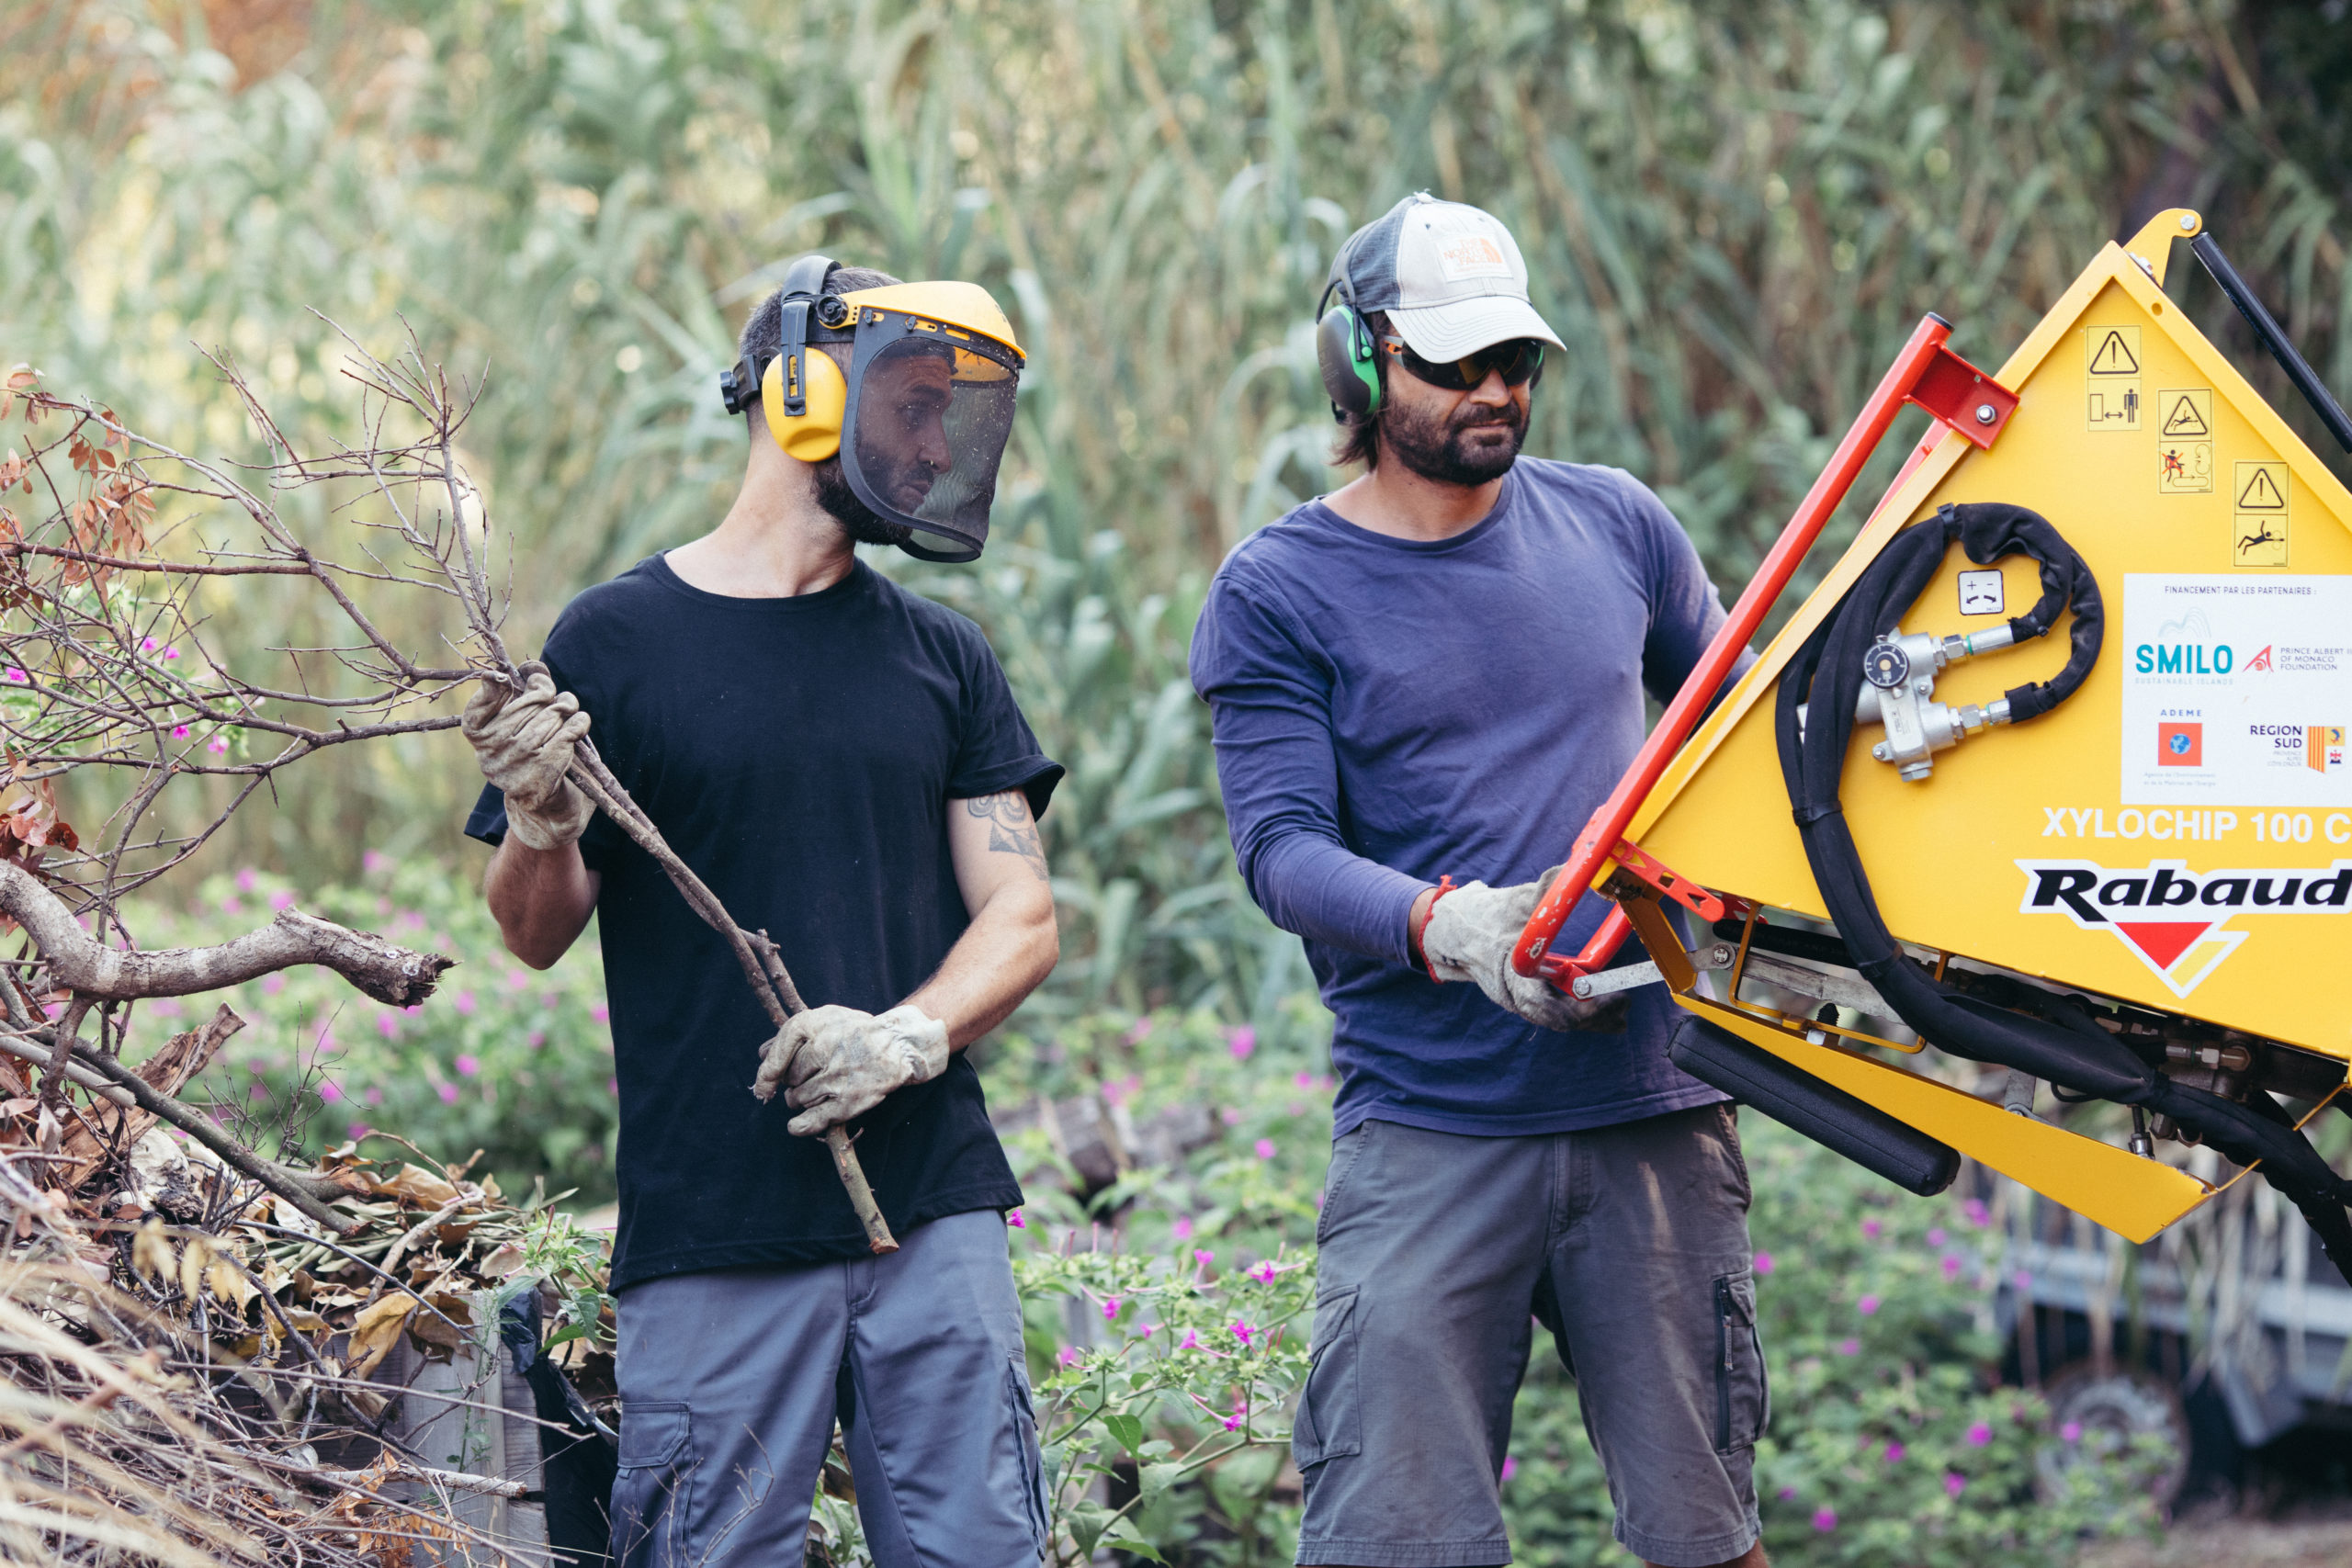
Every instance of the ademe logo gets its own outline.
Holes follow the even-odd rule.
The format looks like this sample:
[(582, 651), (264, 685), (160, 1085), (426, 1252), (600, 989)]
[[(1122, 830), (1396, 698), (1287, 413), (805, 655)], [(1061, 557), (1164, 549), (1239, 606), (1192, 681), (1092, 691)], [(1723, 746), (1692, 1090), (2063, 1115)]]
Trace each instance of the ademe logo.
[(2165, 722), (2159, 724), (2157, 764), (2161, 766), (2202, 767), (2202, 722)]
[(2352, 861), (2336, 861), (2326, 868), (2191, 871), (2181, 862), (2154, 862), (2143, 869), (2116, 869), (2082, 860), (2016, 861), (2026, 880), (2021, 913), (2064, 913), (2081, 929), (2110, 931), (2178, 997), (2186, 998), (2246, 940), (2247, 932), (2223, 929), (2238, 914), (2342, 914), (2352, 900)]

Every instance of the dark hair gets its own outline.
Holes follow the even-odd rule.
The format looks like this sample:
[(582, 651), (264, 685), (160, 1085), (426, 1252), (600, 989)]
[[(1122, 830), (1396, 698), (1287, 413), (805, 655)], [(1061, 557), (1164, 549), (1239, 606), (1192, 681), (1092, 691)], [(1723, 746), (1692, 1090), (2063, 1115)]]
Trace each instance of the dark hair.
[[(1342, 467), (1361, 463), (1369, 468), (1376, 466), (1379, 452), (1378, 412), (1363, 415), (1342, 415), (1340, 422), (1342, 427), (1329, 458), (1332, 467)], [(1383, 310), (1368, 313), (1365, 322), (1375, 337), (1388, 331), (1388, 319)], [(1384, 356), (1374, 354), (1375, 373), (1382, 377), (1385, 389), (1385, 367)]]
[[(739, 338), (739, 353), (749, 365), (758, 368), (782, 352), (782, 291), (779, 288), (763, 299), (748, 318)], [(842, 266), (834, 270), (823, 286), (824, 294), (839, 295), (897, 284), (903, 280), (874, 268)], [(839, 344), (827, 349), (849, 369)], [(755, 400), (746, 412), (747, 422), (759, 406)]]

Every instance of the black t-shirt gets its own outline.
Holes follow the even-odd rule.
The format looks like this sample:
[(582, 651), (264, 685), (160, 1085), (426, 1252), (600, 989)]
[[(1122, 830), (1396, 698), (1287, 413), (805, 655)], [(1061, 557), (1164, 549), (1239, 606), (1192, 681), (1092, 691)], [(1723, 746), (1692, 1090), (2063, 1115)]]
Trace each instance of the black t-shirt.
[[(880, 1011), (900, 1003), (933, 972), (968, 923), (945, 837), (947, 802), (1020, 788), (1041, 815), (1063, 769), (1042, 754), (980, 630), (964, 616), (900, 588), (861, 562), (838, 585), (788, 598), (728, 598), (688, 586), (657, 556), (573, 600), (552, 628), (544, 656), (560, 688), (577, 694), (602, 756), (671, 844), (745, 928), (768, 931), (806, 1001)], [(864, 1256), (866, 1243), (821, 1139), (790, 1136), (784, 1095), (763, 1106), (749, 1089), (772, 1026), (727, 944), (695, 916), (657, 864), (599, 812), (581, 841), (585, 863), (603, 876), (597, 905), (619, 1091), (619, 1219), (611, 1284), (697, 1270)], [(851, 1130), (883, 1214), (899, 1234), (948, 1213), (1019, 1205), (1023, 1196), (989, 1125), (976, 1070), (960, 1052), (938, 1078), (898, 1091)], [(507, 826), (499, 792), (486, 787), (465, 831), (495, 844)]]

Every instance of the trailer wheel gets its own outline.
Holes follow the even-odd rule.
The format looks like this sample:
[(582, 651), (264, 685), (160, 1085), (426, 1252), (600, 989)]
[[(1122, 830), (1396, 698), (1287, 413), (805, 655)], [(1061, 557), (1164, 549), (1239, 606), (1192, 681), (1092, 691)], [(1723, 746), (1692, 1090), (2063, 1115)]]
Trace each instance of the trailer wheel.
[(2051, 1424), (2053, 1434), (2078, 1433), (2073, 1441), (2062, 1441), (2044, 1450), (2037, 1459), (2037, 1480), (2045, 1500), (2064, 1490), (2072, 1470), (2120, 1453), (2140, 1437), (2160, 1437), (2169, 1447), (2169, 1456), (2148, 1485), (2148, 1495), (2167, 1514), (2188, 1474), (2190, 1453), (2190, 1428), (2179, 1393), (2169, 1382), (2147, 1370), (2109, 1367), (2103, 1371), (2088, 1359), (2069, 1363), (2046, 1382), (2041, 1391), (2051, 1408)]

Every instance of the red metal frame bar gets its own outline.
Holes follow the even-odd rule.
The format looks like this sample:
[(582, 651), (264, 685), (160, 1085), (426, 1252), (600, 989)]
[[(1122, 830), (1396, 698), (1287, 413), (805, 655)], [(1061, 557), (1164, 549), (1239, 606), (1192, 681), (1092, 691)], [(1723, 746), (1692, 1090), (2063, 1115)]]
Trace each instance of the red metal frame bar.
[[(1628, 825), (1713, 700), (1783, 589), (1906, 402), (1918, 402), (1941, 424), (1959, 430), (1980, 446), (1989, 446), (2017, 406), (2014, 395), (1943, 346), (1951, 324), (1932, 314), (1924, 318), (1877, 387), (1729, 615), (1727, 621), (1674, 698), (1616, 789), (1589, 820), (1566, 863), (1523, 930), (1511, 962), (1521, 976), (1543, 975), (1561, 987), (1605, 965), (1632, 930), (1622, 908), (1612, 910), (1578, 954), (1547, 956), (1547, 950), (1585, 890), (1617, 852)], [(1910, 456), (1903, 478), (1923, 460), (1930, 442)], [(1994, 420), (1980, 422), (1975, 412), (1981, 403), (1994, 408)]]
[(1663, 896), (1681, 904), (1710, 924), (1725, 917), (1724, 900), (1678, 873), (1629, 840), (1619, 840), (1610, 855), (1627, 874)]

